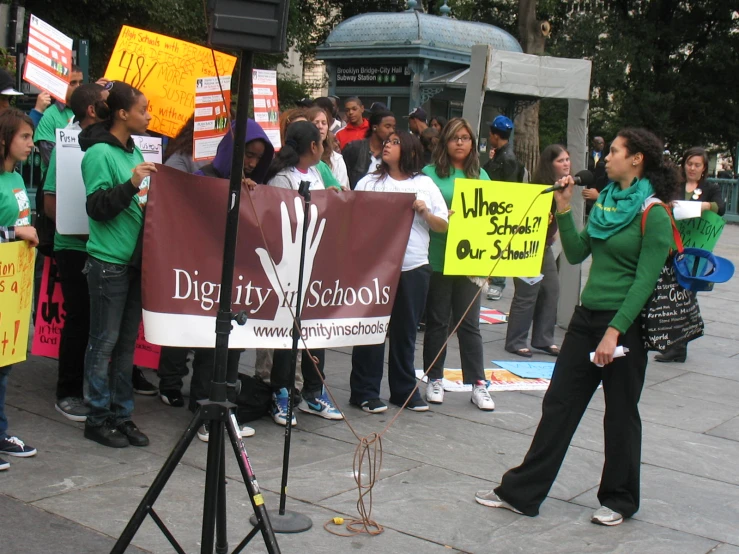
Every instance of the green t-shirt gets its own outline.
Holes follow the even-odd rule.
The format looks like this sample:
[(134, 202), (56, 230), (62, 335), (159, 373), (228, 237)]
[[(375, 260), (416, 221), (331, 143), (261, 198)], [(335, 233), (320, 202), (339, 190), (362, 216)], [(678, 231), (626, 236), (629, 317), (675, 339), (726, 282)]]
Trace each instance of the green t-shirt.
[[(128, 207), (111, 220), (99, 221), (89, 218), (90, 235), (87, 244), (87, 251), (89, 255), (106, 262), (125, 265), (129, 263), (137, 242), (144, 218), (143, 210), (148, 196), (149, 179), (146, 177), (140, 188), (139, 194), (133, 196)], [(98, 190), (110, 189), (131, 179), (133, 168), (144, 161), (141, 151), (137, 147), (130, 153), (119, 147), (104, 143), (98, 143), (87, 149), (82, 162), (82, 173), (87, 196)]]
[(0, 174), (0, 226), (6, 227), (15, 226), (27, 226), (31, 224), (31, 213), (29, 200), (23, 179), (16, 171), (4, 172)]
[[(74, 114), (70, 108), (65, 106), (63, 110), (59, 111), (59, 105), (56, 104), (49, 107), (45, 110), (41, 119), (38, 124), (34, 133), (34, 144), (43, 141), (56, 142), (56, 130), (64, 128), (72, 121)], [(41, 168), (42, 172), (47, 171), (47, 166), (42, 162)]]
[(653, 291), (674, 241), (669, 217), (664, 209), (657, 206), (649, 211), (643, 237), (641, 229), (642, 211), (635, 217), (630, 224), (606, 240), (591, 238), (586, 227), (578, 234), (571, 212), (556, 215), (563, 249), (568, 261), (572, 264), (579, 264), (592, 254), (592, 263), (588, 280), (581, 295), (581, 304), (591, 310), (618, 311), (609, 324), (621, 333), (625, 333), (639, 315)]
[[(442, 178), (437, 175), (434, 165), (427, 165), (421, 171), (430, 177), (439, 188), (446, 203), (448, 208), (451, 208), (455, 179), (462, 179), (466, 178), (464, 172), (461, 170), (453, 168), (453, 171), (448, 178)], [(429, 261), (434, 272), (443, 272), (444, 266), (447, 237), (447, 233), (438, 233), (430, 231)], [(479, 180), (490, 180), (488, 174), (481, 168)]]
[[(54, 237), (54, 251), (67, 250), (73, 250), (86, 252), (86, 240), (83, 239), (76, 235), (62, 235), (56, 230)], [(56, 194), (56, 147), (52, 152), (50, 157), (48, 169), (44, 183), (43, 189), (45, 193), (51, 193)], [(79, 186), (84, 186), (81, 182)]]
[(316, 167), (324, 183), (324, 188), (330, 188), (332, 187), (341, 189), (341, 186), (339, 182), (333, 174), (330, 168), (324, 161), (320, 160)]

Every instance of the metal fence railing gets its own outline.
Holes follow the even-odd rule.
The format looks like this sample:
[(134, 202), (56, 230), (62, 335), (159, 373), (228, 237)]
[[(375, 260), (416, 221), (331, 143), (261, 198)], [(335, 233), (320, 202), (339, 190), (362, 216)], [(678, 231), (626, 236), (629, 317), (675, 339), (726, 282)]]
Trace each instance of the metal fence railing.
[(715, 183), (721, 187), (722, 196), (725, 200), (726, 204), (726, 210), (725, 219), (730, 222), (739, 223), (739, 179), (728, 179), (708, 178), (707, 182)]

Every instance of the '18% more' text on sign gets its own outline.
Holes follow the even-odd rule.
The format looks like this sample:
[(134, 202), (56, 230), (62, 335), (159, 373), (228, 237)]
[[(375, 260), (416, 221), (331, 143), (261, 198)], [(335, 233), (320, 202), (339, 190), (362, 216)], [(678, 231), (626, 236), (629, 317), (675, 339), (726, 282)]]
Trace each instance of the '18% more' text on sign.
[(482, 180), (456, 179), (452, 206), (453, 214), (450, 218), (445, 256), (444, 273), (448, 275), (488, 276), (493, 269), (492, 276), (534, 277), (540, 275), (552, 202), (552, 195), (540, 195), (547, 186)]

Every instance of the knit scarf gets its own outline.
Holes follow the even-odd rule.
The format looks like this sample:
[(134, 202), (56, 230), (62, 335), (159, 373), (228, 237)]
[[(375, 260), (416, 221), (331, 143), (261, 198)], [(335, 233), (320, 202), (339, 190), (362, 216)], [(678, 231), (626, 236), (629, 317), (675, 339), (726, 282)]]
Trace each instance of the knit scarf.
[(617, 233), (630, 224), (640, 211), (646, 199), (654, 194), (654, 190), (649, 180), (644, 178), (634, 180), (628, 188), (622, 190), (618, 183), (614, 182), (609, 183), (600, 194), (589, 215), (588, 234), (593, 238), (606, 240)]

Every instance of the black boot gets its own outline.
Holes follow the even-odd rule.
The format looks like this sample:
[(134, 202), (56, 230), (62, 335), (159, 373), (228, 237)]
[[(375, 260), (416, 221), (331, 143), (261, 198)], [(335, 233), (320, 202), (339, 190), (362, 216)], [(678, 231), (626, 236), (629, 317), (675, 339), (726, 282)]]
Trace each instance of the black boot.
[(685, 363), (687, 356), (687, 345), (678, 345), (667, 349), (663, 354), (657, 354), (653, 359), (658, 362), (668, 362)]

